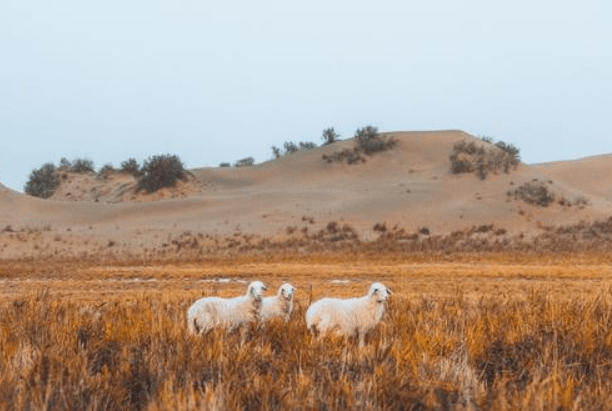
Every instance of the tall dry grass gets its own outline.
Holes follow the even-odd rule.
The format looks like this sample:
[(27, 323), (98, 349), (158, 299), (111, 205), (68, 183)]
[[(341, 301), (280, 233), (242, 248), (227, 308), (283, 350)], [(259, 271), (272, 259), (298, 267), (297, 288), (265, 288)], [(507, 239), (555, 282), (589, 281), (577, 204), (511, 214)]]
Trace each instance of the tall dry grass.
[(302, 305), (287, 326), (280, 322), (230, 333), (216, 330), (201, 338), (186, 334), (184, 312), (193, 299), (179, 292), (139, 292), (101, 302), (87, 302), (46, 291), (4, 299), (0, 305), (0, 408), (24, 410), (321, 410), (347, 409), (370, 410), (469, 410), (481, 409), (528, 410), (611, 409), (612, 385), (612, 302), (599, 291), (553, 300), (545, 289), (532, 289), (522, 298), (466, 298), (459, 288), (451, 295), (407, 296), (406, 289), (395, 289), (387, 320), (369, 336), (367, 345), (361, 349), (355, 342), (334, 338), (315, 339), (306, 332)]

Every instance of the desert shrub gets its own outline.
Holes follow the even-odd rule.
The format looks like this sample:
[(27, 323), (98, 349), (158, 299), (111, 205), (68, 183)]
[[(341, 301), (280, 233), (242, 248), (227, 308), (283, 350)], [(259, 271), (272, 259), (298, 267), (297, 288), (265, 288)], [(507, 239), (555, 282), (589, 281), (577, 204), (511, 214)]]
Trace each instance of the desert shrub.
[(92, 160), (78, 158), (72, 161), (72, 167), (70, 171), (77, 173), (93, 173), (94, 171), (94, 164)]
[(323, 145), (326, 145), (331, 144), (337, 141), (340, 136), (338, 133), (336, 133), (333, 127), (325, 129), (324, 129), (322, 133), (322, 140), (324, 141)]
[(121, 165), (120, 171), (124, 173), (131, 174), (136, 177), (140, 177), (142, 175), (142, 171), (140, 166), (136, 159), (132, 158), (130, 158), (127, 160), (122, 162)]
[(379, 152), (385, 151), (394, 148), (397, 140), (385, 138), (378, 133), (378, 128), (371, 126), (367, 126), (356, 130), (355, 137), (359, 148), (364, 154), (369, 155)]
[(316, 148), (317, 146), (315, 143), (311, 142), (299, 142), (299, 149), (302, 150), (311, 150)]
[(521, 199), (529, 204), (543, 207), (547, 207), (555, 198), (554, 194), (549, 191), (547, 186), (540, 182), (527, 182), (510, 193), (514, 195), (515, 199)]
[(60, 160), (58, 169), (61, 171), (71, 171), (72, 167), (72, 162), (67, 159), (66, 157), (62, 157)]
[(284, 142), (284, 143), (285, 154), (291, 154), (297, 152), (299, 149), (297, 145), (295, 143), (291, 142)]
[(378, 128), (371, 126), (367, 126), (356, 130), (355, 137), (357, 144), (353, 149), (346, 148), (340, 151), (329, 154), (322, 155), (322, 158), (329, 163), (336, 162), (347, 162), (347, 164), (353, 164), (366, 161), (364, 155), (372, 155), (378, 152), (386, 151), (395, 147), (398, 142), (391, 138), (386, 138), (378, 134)]
[(275, 146), (273, 146), (271, 147), (273, 154), (274, 158), (276, 159), (281, 157), (282, 153), (281, 149)]
[(82, 158), (78, 158), (71, 161), (64, 157), (62, 157), (59, 162), (58, 171), (66, 172), (83, 173), (95, 173), (94, 164), (92, 160)]
[(253, 165), (255, 160), (254, 159), (253, 157), (248, 157), (235, 161), (237, 162), (233, 165), (236, 167), (242, 167), (251, 166)]
[(98, 175), (105, 178), (109, 176), (111, 174), (117, 171), (112, 165), (113, 164), (107, 163), (109, 164), (106, 164), (99, 170)]
[(517, 165), (520, 160), (520, 154), (519, 156), (520, 151), (517, 147), (512, 144), (508, 144), (502, 141), (500, 141), (495, 143), (495, 146), (503, 151), (507, 153), (511, 156), (513, 161), (514, 161)]
[(186, 179), (186, 172), (182, 162), (177, 155), (158, 155), (148, 158), (144, 163), (142, 169), (142, 175), (138, 183), (138, 189), (143, 189), (150, 193), (154, 192), (163, 187), (170, 187), (175, 185), (177, 181)]
[(481, 180), (485, 180), (490, 172), (496, 173), (501, 172), (508, 173), (513, 169), (517, 167), (520, 161), (519, 150), (514, 145), (501, 142), (491, 144), (492, 140), (488, 137), (482, 137), (481, 140), (488, 146), (484, 146), (473, 141), (468, 142), (463, 140), (455, 143), (449, 158), (451, 163), (450, 167), (452, 174), (469, 173), (474, 172)]
[(283, 145), (284, 152), (279, 148), (273, 145), (271, 148), (275, 159), (279, 158), (284, 155), (289, 155), (301, 150), (310, 150), (315, 148), (318, 146), (312, 142), (299, 142), (298, 144), (291, 142), (286, 141)]
[(329, 163), (336, 162), (342, 162), (346, 161), (348, 165), (349, 164), (354, 164), (360, 162), (365, 162), (365, 159), (362, 155), (360, 150), (356, 147), (352, 149), (346, 148), (342, 150), (335, 152), (331, 154), (323, 154), (321, 158)]
[(231, 167), (231, 164), (227, 162), (224, 162), (220, 163), (219, 167), (225, 168), (230, 167)]
[(56, 167), (53, 163), (46, 163), (40, 168), (32, 171), (26, 184), (24, 190), (29, 195), (42, 198), (47, 198), (52, 195), (60, 184)]

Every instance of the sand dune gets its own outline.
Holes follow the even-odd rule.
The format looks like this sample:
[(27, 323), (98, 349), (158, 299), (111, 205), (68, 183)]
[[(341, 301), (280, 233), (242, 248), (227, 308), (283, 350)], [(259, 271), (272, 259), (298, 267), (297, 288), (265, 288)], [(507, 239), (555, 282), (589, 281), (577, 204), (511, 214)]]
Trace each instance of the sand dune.
[(561, 161), (539, 164), (531, 166), (536, 170), (554, 180), (582, 191), (587, 195), (598, 197), (604, 200), (612, 201), (612, 154), (605, 154), (607, 155), (593, 156), (571, 161)]
[[(427, 227), (432, 233), (440, 234), (481, 224), (493, 224), (510, 232), (536, 233), (542, 226), (571, 224), (583, 220), (605, 219), (612, 214), (612, 185), (601, 179), (594, 181), (593, 176), (612, 176), (612, 157), (605, 157), (533, 166), (522, 164), (509, 174), (492, 175), (482, 182), (474, 174), (454, 175), (450, 172), (449, 154), (455, 141), (475, 139), (462, 131), (386, 133), (398, 141), (396, 149), (368, 157), (366, 162), (353, 165), (325, 162), (321, 156), (355, 145), (355, 141), (348, 140), (244, 168), (202, 168), (191, 170), (193, 176), (171, 189), (165, 189), (153, 194), (135, 193), (136, 181), (129, 175), (113, 175), (107, 179), (84, 175), (69, 175), (51, 199), (43, 200), (0, 189), (0, 228), (10, 225), (14, 230), (47, 226), (53, 231), (79, 233), (84, 237), (112, 238), (141, 248), (153, 242), (146, 233), (160, 235), (188, 230), (207, 234), (228, 235), (236, 232), (269, 235), (283, 233), (287, 227), (303, 225), (303, 216), (315, 220), (312, 229), (321, 228), (331, 221), (351, 224), (366, 239), (373, 236), (373, 224), (384, 222), (411, 230)], [(588, 206), (566, 206), (556, 202), (545, 208), (529, 205), (506, 194), (520, 185), (535, 180), (545, 183), (558, 199), (564, 198), (570, 205), (576, 198), (587, 198)]]

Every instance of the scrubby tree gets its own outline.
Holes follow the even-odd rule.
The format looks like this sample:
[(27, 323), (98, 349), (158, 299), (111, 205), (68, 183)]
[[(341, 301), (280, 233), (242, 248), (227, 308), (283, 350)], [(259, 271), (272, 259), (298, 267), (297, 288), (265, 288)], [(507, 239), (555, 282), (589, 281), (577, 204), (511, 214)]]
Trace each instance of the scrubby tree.
[(493, 139), (482, 137), (480, 140), (487, 143), (486, 145), (478, 144), (474, 141), (468, 142), (464, 140), (456, 142), (449, 157), (451, 164), (451, 172), (454, 174), (475, 172), (476, 175), (482, 180), (486, 179), (490, 171), (496, 173), (502, 171), (507, 174), (513, 169), (517, 167), (520, 162), (519, 149), (513, 145), (500, 141), (493, 144)]
[(311, 142), (299, 142), (299, 149), (302, 150), (311, 150), (316, 148), (317, 147), (315, 143)]
[(275, 146), (273, 146), (271, 147), (273, 154), (274, 158), (277, 159), (281, 157), (282, 155), (281, 149)]
[(295, 143), (291, 142), (285, 142), (284, 144), (285, 154), (291, 154), (297, 152), (299, 149), (297, 145)]
[(108, 163), (109, 164), (106, 164), (99, 170), (98, 175), (102, 177), (108, 177), (108, 176), (116, 171), (112, 164)]
[(358, 148), (366, 155), (371, 155), (375, 153), (385, 151), (395, 147), (397, 141), (393, 139), (386, 139), (379, 135), (377, 127), (371, 126), (366, 126), (356, 130), (355, 137), (357, 141)]
[(136, 177), (140, 177), (142, 175), (142, 171), (140, 166), (136, 159), (132, 158), (130, 158), (127, 160), (122, 162), (121, 165), (120, 171), (124, 173), (131, 174)]
[(512, 158), (512, 165), (517, 165), (520, 161), (520, 149), (514, 145), (512, 144), (508, 144), (502, 141), (499, 141), (495, 143), (496, 147), (509, 154)]
[(223, 162), (221, 163), (220, 163), (219, 167), (224, 168), (231, 167), (231, 164), (227, 162)]
[(142, 169), (142, 175), (138, 184), (138, 189), (143, 189), (150, 193), (154, 192), (163, 187), (171, 187), (175, 185), (178, 180), (186, 180), (187, 174), (182, 162), (177, 155), (158, 155), (148, 158), (144, 163)]
[(248, 157), (239, 160), (233, 165), (236, 167), (244, 167), (251, 166), (253, 165), (255, 160), (254, 159), (253, 157)]
[(331, 144), (337, 141), (337, 139), (341, 136), (337, 133), (336, 133), (333, 127), (329, 127), (331, 128), (324, 129), (322, 133), (322, 140), (325, 142), (322, 144), (326, 145)]
[(66, 157), (62, 157), (60, 160), (59, 165), (59, 167), (58, 167), (60, 171), (71, 171), (72, 169), (72, 162), (67, 159)]
[(71, 171), (75, 173), (93, 173), (95, 172), (94, 168), (94, 164), (92, 160), (80, 158), (78, 158), (74, 160), (73, 159), (72, 164)]
[(40, 168), (32, 171), (24, 188), (25, 192), (30, 195), (42, 198), (47, 198), (52, 195), (60, 184), (56, 167), (53, 163), (46, 163)]

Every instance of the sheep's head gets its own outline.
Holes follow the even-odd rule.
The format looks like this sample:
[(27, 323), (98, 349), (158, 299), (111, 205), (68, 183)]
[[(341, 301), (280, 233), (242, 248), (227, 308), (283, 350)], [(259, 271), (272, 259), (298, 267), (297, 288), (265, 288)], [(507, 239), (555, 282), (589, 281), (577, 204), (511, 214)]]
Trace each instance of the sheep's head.
[(262, 301), (263, 292), (267, 290), (267, 287), (263, 282), (259, 281), (254, 281), (249, 284), (247, 294), (251, 296), (253, 298), (258, 301)]
[(278, 293), (278, 295), (288, 300), (292, 299), (294, 294), (297, 290), (294, 286), (289, 283), (285, 283), (279, 288)]
[(390, 289), (380, 282), (376, 282), (372, 284), (368, 293), (368, 297), (375, 298), (377, 302), (381, 303), (386, 301), (392, 293)]

